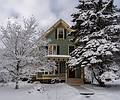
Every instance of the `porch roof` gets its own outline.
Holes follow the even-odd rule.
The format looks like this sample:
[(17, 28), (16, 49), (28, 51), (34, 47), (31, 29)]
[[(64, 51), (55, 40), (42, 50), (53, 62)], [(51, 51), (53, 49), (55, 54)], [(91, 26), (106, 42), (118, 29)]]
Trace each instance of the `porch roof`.
[(50, 58), (69, 58), (71, 56), (69, 55), (48, 55), (45, 57)]
[(47, 55), (46, 57), (49, 59), (66, 59), (66, 61), (69, 57), (70, 59), (70, 55)]

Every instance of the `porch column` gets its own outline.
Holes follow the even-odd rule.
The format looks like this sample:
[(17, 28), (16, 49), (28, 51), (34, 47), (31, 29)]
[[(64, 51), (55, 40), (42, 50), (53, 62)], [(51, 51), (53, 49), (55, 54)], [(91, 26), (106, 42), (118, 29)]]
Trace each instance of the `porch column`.
[(67, 69), (68, 70), (67, 68), (67, 64), (65, 62), (65, 81), (67, 84), (68, 73)]
[(58, 61), (58, 75), (60, 79), (60, 61)]
[(82, 67), (81, 70), (81, 78), (84, 85), (84, 67)]
[(54, 75), (55, 75), (55, 71), (56, 69), (54, 67), (53, 74)]

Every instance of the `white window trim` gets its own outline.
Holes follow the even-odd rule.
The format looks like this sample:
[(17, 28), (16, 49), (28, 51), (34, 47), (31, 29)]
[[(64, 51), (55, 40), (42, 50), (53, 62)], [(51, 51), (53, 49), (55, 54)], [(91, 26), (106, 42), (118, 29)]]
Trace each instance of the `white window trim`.
[(68, 55), (70, 55), (69, 52), (69, 48), (70, 46), (74, 46), (74, 50), (75, 49), (75, 45), (68, 45)]
[[(48, 47), (48, 55), (53, 55), (53, 46), (56, 46), (56, 55), (57, 53), (57, 44), (49, 44)], [(52, 54), (49, 54), (49, 47), (52, 46)]]
[[(64, 34), (66, 33), (64, 32), (64, 28), (57, 28), (57, 40), (61, 39), (59, 37), (59, 30), (63, 30), (63, 40), (64, 40)], [(62, 39), (62, 38), (61, 38)]]

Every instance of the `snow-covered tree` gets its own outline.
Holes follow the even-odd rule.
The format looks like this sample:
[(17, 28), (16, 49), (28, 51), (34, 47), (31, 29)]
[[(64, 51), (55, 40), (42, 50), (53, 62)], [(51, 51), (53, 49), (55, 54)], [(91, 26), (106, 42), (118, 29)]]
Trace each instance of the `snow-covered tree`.
[(12, 81), (12, 77), (10, 75), (8, 71), (4, 70), (3, 70), (1, 71), (0, 72), (0, 83), (1, 81), (4, 85), (4, 83), (8, 83), (8, 82)]
[(6, 72), (9, 72), (13, 79), (16, 83), (16, 89), (19, 88), (18, 84), (19, 80), (20, 80), (27, 77), (29, 79), (31, 74), (36, 74), (37, 71), (38, 73), (41, 69), (45, 69), (47, 71), (52, 71), (56, 64), (54, 61), (48, 61), (45, 56), (46, 56), (47, 49), (46, 48), (48, 42), (42, 33), (44, 33), (44, 31), (39, 30), (38, 25), (34, 17), (29, 18), (31, 19), (24, 19), (23, 22), (19, 22), (19, 21), (15, 19), (9, 20), (6, 26), (2, 26), (1, 29), (2, 36), (1, 40), (4, 46), (3, 45), (3, 49), (1, 49), (0, 56), (1, 57), (0, 61), (0, 65), (2, 68), (1, 72), (5, 71), (6, 69)]
[(45, 34), (41, 34), (45, 32), (43, 32), (42, 32), (37, 41), (37, 47), (34, 49), (33, 54), (37, 62), (36, 68), (38, 69), (35, 71), (40, 72), (43, 70), (46, 71), (53, 71), (55, 69), (56, 65), (55, 61), (48, 60), (46, 57), (48, 51), (47, 50), (47, 45), (49, 42), (50, 41), (46, 39), (44, 35)]
[[(73, 36), (73, 39), (70, 40), (73, 41), (77, 48), (71, 53), (71, 57), (68, 63), (70, 67), (75, 68), (79, 65), (81, 67), (88, 67), (88, 68), (92, 73), (92, 74), (97, 81), (100, 85), (104, 85), (104, 83), (102, 80), (102, 76), (105, 76), (102, 74), (104, 74), (108, 72), (114, 73), (114, 76), (112, 73), (112, 78), (114, 77), (115, 79), (117, 76), (117, 74), (116, 74), (119, 69), (119, 67), (115, 68), (113, 68), (115, 67), (110, 65), (114, 63), (117, 64), (115, 58), (116, 60), (116, 55), (118, 55), (120, 50), (119, 48), (120, 36), (120, 18), (119, 9), (115, 8), (117, 7), (113, 5), (113, 0), (79, 0), (79, 4), (78, 7), (76, 7), (78, 10), (79, 11), (73, 14), (72, 15), (74, 24), (71, 29), (75, 30), (67, 35)], [(106, 79), (107, 81), (107, 76)]]
[[(15, 83), (16, 83), (15, 88), (18, 89), (19, 87), (19, 80), (27, 75), (27, 76), (29, 75), (36, 70), (36, 66), (40, 64), (37, 63), (44, 62), (37, 58), (39, 57), (39, 58), (41, 57), (41, 59), (44, 58), (45, 50), (41, 49), (45, 46), (46, 43), (44, 39), (43, 38), (39, 38), (38, 40), (38, 35), (40, 31), (39, 30), (38, 25), (34, 17), (32, 17), (28, 19), (24, 19), (24, 20), (19, 22), (17, 19), (9, 20), (6, 26), (2, 26), (1, 29), (1, 31), (2, 35), (1, 40), (3, 44), (3, 50), (0, 57), (1, 58), (0, 61), (1, 61), (0, 63), (3, 68), (7, 70), (14, 79)], [(40, 57), (35, 55), (34, 51), (37, 47), (38, 49), (38, 44), (39, 46), (39, 50), (40, 54), (38, 55), (42, 55)]]

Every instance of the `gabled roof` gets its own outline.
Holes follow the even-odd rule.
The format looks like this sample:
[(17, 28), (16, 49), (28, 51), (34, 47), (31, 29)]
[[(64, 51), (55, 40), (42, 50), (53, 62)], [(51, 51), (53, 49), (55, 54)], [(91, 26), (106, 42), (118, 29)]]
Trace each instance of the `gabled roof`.
[(58, 25), (61, 24), (70, 32), (73, 30), (71, 28), (70, 30), (70, 25), (69, 25), (62, 19), (59, 20), (51, 27), (46, 31), (44, 35), (46, 36), (52, 31), (56, 28), (57, 28)]

